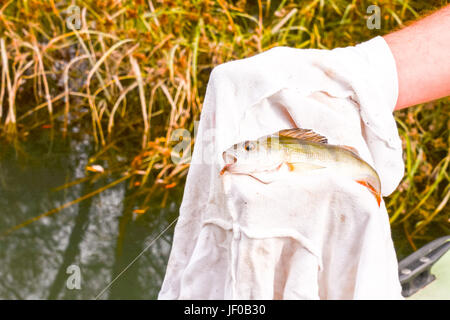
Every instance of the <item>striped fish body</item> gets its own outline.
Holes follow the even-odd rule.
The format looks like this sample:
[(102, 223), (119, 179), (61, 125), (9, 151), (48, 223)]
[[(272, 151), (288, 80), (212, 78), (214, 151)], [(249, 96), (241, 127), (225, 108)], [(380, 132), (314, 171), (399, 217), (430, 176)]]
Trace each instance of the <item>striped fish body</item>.
[(360, 157), (355, 149), (347, 146), (329, 145), (325, 137), (319, 135), (308, 129), (295, 128), (283, 130), (268, 136), (262, 137), (253, 141), (246, 141), (233, 145), (222, 154), (226, 164), (220, 173), (246, 174), (266, 183), (268, 183), (257, 177), (262, 173), (275, 172), (285, 165), (291, 172), (301, 172), (325, 168), (329, 168), (341, 176), (350, 178), (368, 189), (375, 197), (379, 206), (381, 201), (381, 186), (379, 177), (376, 171)]

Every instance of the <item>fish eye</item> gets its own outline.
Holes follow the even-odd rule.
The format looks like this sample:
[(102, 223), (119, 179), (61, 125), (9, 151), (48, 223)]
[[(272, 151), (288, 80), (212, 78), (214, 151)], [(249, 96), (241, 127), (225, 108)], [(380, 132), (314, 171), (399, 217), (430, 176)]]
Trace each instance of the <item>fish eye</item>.
[(250, 141), (246, 141), (244, 144), (244, 148), (246, 151), (250, 151), (254, 149), (255, 149), (255, 145), (254, 143)]

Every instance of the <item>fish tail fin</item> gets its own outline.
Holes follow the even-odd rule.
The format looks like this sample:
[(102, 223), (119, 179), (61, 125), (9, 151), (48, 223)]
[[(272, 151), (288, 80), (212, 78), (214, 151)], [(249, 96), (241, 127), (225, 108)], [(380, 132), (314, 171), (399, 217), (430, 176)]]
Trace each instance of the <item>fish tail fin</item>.
[(368, 189), (372, 194), (375, 198), (379, 207), (380, 207), (381, 201), (381, 192), (376, 190), (368, 181), (364, 180), (356, 180), (356, 182), (362, 185)]

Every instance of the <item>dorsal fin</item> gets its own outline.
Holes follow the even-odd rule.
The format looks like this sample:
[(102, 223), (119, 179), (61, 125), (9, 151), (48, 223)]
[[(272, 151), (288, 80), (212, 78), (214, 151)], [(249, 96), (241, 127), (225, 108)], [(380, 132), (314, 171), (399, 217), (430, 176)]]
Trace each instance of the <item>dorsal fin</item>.
[(296, 139), (309, 141), (319, 143), (326, 144), (328, 143), (327, 138), (316, 133), (310, 129), (294, 128), (290, 129), (279, 130), (278, 134), (280, 136), (290, 137)]
[(356, 148), (349, 146), (345, 145), (341, 145), (339, 146), (350, 151), (354, 153), (359, 156), (359, 153)]

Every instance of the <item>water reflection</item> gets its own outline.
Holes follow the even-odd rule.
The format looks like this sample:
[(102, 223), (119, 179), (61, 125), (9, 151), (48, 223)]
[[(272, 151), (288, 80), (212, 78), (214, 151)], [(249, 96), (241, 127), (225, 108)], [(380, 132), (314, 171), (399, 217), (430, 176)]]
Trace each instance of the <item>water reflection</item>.
[[(64, 209), (56, 214), (43, 218), (0, 239), (0, 299), (93, 299), (163, 230), (177, 217), (180, 193), (174, 192), (174, 198), (170, 199), (166, 208), (159, 208), (159, 201), (143, 215), (137, 218), (133, 211), (140, 200), (130, 196), (132, 192), (125, 181), (100, 194)], [(102, 178), (92, 183), (88, 181), (59, 191), (52, 190), (86, 175), (85, 168), (88, 162), (92, 144), (86, 137), (64, 141), (50, 141), (47, 135), (41, 134), (14, 148), (4, 145), (0, 147), (0, 233), (33, 217), (64, 204), (114, 181), (117, 177)], [(155, 299), (163, 279), (172, 240), (173, 226), (145, 252), (100, 298), (105, 299)], [(69, 290), (65, 284), (69, 276), (66, 272), (67, 267), (72, 264), (79, 265), (81, 272), (81, 290)]]

